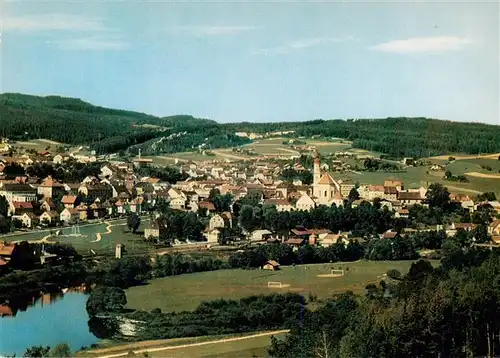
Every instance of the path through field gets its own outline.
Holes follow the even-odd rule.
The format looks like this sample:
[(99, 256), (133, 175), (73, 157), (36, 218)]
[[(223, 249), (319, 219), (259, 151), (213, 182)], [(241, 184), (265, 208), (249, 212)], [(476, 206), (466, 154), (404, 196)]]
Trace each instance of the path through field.
[(180, 162), (189, 162), (187, 161), (189, 160), (176, 157), (162, 156), (157, 156), (155, 157), (159, 159), (170, 160), (178, 160)]
[(60, 145), (61, 143), (54, 141), (46, 139), (38, 139), (38, 141), (53, 145)]
[[(201, 346), (217, 344), (239, 341), (255, 338), (281, 334), (290, 332), (288, 330), (278, 330), (276, 331), (266, 332), (247, 336), (230, 338), (196, 343), (186, 344), (181, 345), (164, 347), (154, 348), (146, 348), (135, 350), (133, 350), (136, 346), (136, 344), (127, 345), (127, 348), (121, 347), (119, 348), (127, 349), (128, 347), (129, 350), (125, 352), (99, 356), (99, 358), (112, 358), (116, 357), (127, 356), (130, 350), (132, 350), (134, 354), (140, 354), (148, 352), (170, 351), (174, 351), (180, 349)], [(117, 349), (115, 348), (109, 348), (107, 349), (102, 349), (98, 351), (103, 353), (112, 351)], [(139, 348), (141, 342), (138, 342)], [(174, 352), (171, 354), (175, 354)]]
[(453, 189), (457, 191), (468, 192), (475, 194), (481, 194), (482, 192), (477, 190), (465, 188), (457, 186), (453, 186), (453, 185), (446, 184), (446, 187), (449, 189)]
[(299, 155), (301, 154), (297, 151), (286, 148), (276, 148), (277, 150), (287, 152), (295, 155)]
[(15, 143), (18, 145), (25, 146), (36, 146), (39, 144), (37, 143), (25, 141), (19, 141)]
[(229, 159), (238, 160), (245, 160), (248, 158), (246, 158), (232, 154), (229, 153), (221, 150), (213, 150), (212, 152), (218, 156), (221, 156)]
[(471, 176), (480, 178), (493, 179), (500, 179), (500, 174), (493, 174), (474, 172), (467, 172), (464, 174)]
[(448, 160), (449, 156), (455, 158), (455, 160), (474, 159), (497, 159), (500, 155), (500, 153), (493, 153), (495, 154), (475, 155), (463, 155), (459, 156), (449, 155), (444, 155), (431, 157), (428, 159)]
[[(39, 240), (31, 240), (28, 242), (33, 243), (51, 243), (51, 241), (49, 240), (51, 237), (51, 235), (47, 235), (45, 236)], [(24, 240), (19, 240), (21, 241), (13, 241), (12, 243), (14, 244), (22, 242)]]

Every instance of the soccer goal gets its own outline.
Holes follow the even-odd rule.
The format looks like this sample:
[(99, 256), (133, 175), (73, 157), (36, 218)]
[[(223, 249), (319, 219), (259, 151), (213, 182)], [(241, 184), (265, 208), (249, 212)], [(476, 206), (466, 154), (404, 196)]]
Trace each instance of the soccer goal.
[(282, 288), (282, 283), (280, 282), (268, 282), (268, 287), (271, 288)]
[(336, 277), (340, 276), (344, 276), (344, 270), (336, 269), (332, 269), (330, 273), (332, 276)]

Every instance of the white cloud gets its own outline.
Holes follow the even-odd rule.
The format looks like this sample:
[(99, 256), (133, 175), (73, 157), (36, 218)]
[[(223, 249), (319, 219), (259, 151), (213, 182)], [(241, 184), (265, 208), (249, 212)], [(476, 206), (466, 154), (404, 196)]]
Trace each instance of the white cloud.
[(270, 55), (287, 54), (291, 52), (332, 43), (342, 43), (356, 41), (358, 40), (352, 36), (347, 36), (345, 37), (320, 37), (303, 39), (288, 43), (284, 45), (272, 48), (268, 48), (258, 49), (252, 52), (252, 54), (257, 55)]
[(440, 36), (438, 37), (417, 37), (400, 40), (396, 40), (378, 44), (374, 46), (370, 47), (370, 49), (379, 51), (404, 54), (409, 53), (434, 53), (446, 51), (455, 51), (460, 50), (473, 41), (465, 37), (445, 36)]
[(60, 48), (65, 50), (84, 51), (118, 51), (128, 49), (130, 44), (118, 38), (98, 36), (89, 36), (91, 37), (78, 38), (62, 40), (52, 41), (46, 41), (50, 44), (54, 44)]
[(4, 32), (13, 31), (33, 32), (52, 31), (102, 31), (107, 29), (102, 20), (74, 14), (56, 13), (51, 13), (47, 14), (43, 14), (19, 16), (11, 16), (5, 15), (0, 18), (0, 25)]
[(256, 29), (255, 27), (251, 26), (178, 26), (167, 29), (172, 33), (179, 34), (188, 34), (197, 37), (206, 37), (212, 36), (231, 35), (246, 32)]
[[(61, 49), (68, 50), (109, 51), (115, 51), (127, 49), (129, 47), (129, 43), (122, 40), (119, 36), (118, 32), (107, 26), (102, 19), (81, 15), (66, 13), (48, 13), (46, 14), (37, 14), (20, 16), (10, 15), (5, 15), (0, 18), (0, 26), (5, 33), (14, 32), (18, 32), (28, 34), (36, 34), (47, 35), (54, 40), (45, 41), (48, 45), (53, 45)], [(67, 34), (63, 38), (55, 39), (54, 33), (63, 33)], [(86, 33), (80, 37), (70, 38), (67, 37), (75, 33)]]

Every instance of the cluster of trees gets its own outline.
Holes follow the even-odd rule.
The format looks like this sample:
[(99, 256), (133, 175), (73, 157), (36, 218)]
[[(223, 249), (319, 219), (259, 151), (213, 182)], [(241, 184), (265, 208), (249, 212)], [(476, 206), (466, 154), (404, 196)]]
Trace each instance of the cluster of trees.
[(105, 262), (98, 267), (88, 270), (87, 282), (92, 282), (103, 286), (116, 287), (124, 289), (142, 284), (152, 278), (172, 276), (189, 273), (218, 270), (220, 269), (229, 268), (228, 264), (218, 259), (208, 256), (197, 257), (192, 255), (185, 255), (177, 253), (170, 255), (168, 254), (156, 256), (153, 261), (149, 256), (126, 256), (119, 260), (113, 260)]
[(157, 256), (151, 270), (151, 277), (162, 277), (173, 276), (188, 273), (211, 271), (228, 268), (228, 264), (218, 259), (204, 256), (196, 258), (190, 255), (175, 254), (171, 255), (165, 255)]
[(494, 192), (486, 192), (481, 194), (480, 193), (477, 197), (477, 200), (480, 201), (493, 201), (497, 200), (497, 198)]
[(394, 221), (393, 214), (386, 207), (382, 208), (378, 202), (373, 205), (367, 202), (363, 202), (354, 208), (349, 205), (338, 207), (334, 205), (330, 207), (324, 206), (320, 206), (310, 211), (287, 211), (278, 212), (275, 206), (265, 205), (259, 205), (255, 206), (247, 205), (243, 205), (239, 210), (239, 224), (245, 230), (250, 231), (262, 228), (268, 229), (274, 232), (288, 233), (290, 229), (298, 227), (315, 228), (325, 228), (329, 229), (333, 232), (346, 231), (352, 231), (357, 235), (381, 233), (393, 227)]
[(186, 173), (182, 173), (176, 168), (168, 166), (160, 167), (156, 167), (148, 165), (142, 165), (134, 171), (141, 176), (158, 178), (164, 181), (175, 184), (176, 182), (186, 180), (190, 176)]
[(75, 183), (80, 182), (88, 176), (99, 177), (103, 163), (99, 162), (89, 163), (81, 163), (74, 161), (68, 161), (61, 164), (41, 163), (36, 163), (26, 168), (26, 174), (31, 177), (45, 178), (51, 175), (55, 180), (66, 183)]
[(16, 271), (2, 276), (0, 283), (0, 302), (17, 296), (35, 295), (41, 292), (56, 292), (62, 287), (75, 287), (87, 282), (88, 275), (85, 265), (81, 262), (67, 264), (55, 267), (45, 267), (41, 269), (29, 271)]
[(122, 288), (126, 288), (142, 284), (147, 280), (151, 278), (151, 271), (152, 267), (150, 258), (147, 256), (126, 256), (119, 260), (114, 260), (107, 263), (109, 265), (99, 268), (100, 272), (96, 272), (96, 277), (95, 278), (96, 282), (105, 286)]
[(283, 340), (273, 339), (270, 355), (274, 357), (404, 357), (429, 357), (433, 356), (450, 357), (497, 356), (500, 351), (500, 327), (497, 322), (500, 317), (500, 254), (477, 249), (466, 253), (461, 250), (462, 255), (469, 255), (472, 260), (465, 260), (465, 257), (456, 258), (454, 263), (435, 268), (425, 261), (414, 263), (406, 276), (397, 280), (399, 275), (391, 274), (396, 280), (366, 287), (365, 296), (361, 298), (349, 292), (329, 300), (321, 307), (314, 311), (306, 310), (301, 320), (296, 322), (289, 335)]
[(308, 185), (312, 184), (313, 180), (313, 175), (310, 170), (301, 171), (297, 171), (294, 169), (289, 168), (291, 169), (287, 169), (283, 170), (280, 176), (281, 179), (287, 182), (292, 182), (295, 180), (300, 180), (304, 185)]
[(297, 294), (289, 293), (285, 294), (279, 294), (252, 296), (236, 300), (228, 300), (220, 299), (201, 303), (198, 308), (191, 312), (163, 313), (157, 308), (150, 313), (138, 311), (126, 316), (129, 318), (143, 322), (135, 338), (139, 340), (160, 339), (216, 335), (275, 329), (286, 327), (291, 323), (299, 320), (305, 307), (305, 302), (303, 297)]
[(219, 189), (212, 189), (209, 194), (209, 196), (208, 200), (213, 203), (215, 208), (217, 212), (221, 213), (222, 212), (226, 212), (231, 210), (231, 205), (233, 201), (233, 197), (231, 193), (227, 193), (223, 195), (220, 193)]
[(176, 239), (182, 240), (199, 241), (202, 239), (202, 231), (204, 230), (205, 226), (200, 217), (196, 213), (189, 211), (182, 211), (171, 209), (166, 205), (160, 205), (160, 209), (162, 213), (159, 222), (163, 221), (168, 226), (168, 230), (160, 230), (160, 240), (163, 241), (172, 242)]
[(90, 316), (94, 316), (100, 314), (112, 312), (121, 312), (126, 304), (127, 302), (126, 296), (124, 291), (118, 287), (108, 286), (96, 286), (92, 291), (87, 300), (86, 305), (86, 309)]
[[(327, 247), (305, 245), (294, 251), (288, 244), (277, 243), (262, 245), (255, 248), (232, 254), (228, 261), (230, 268), (260, 268), (269, 260), (274, 260), (283, 265), (356, 261), (363, 258), (374, 261), (407, 260), (411, 260), (419, 258), (418, 250), (424, 249), (431, 250), (441, 249), (443, 244), (448, 239), (444, 231), (430, 231), (428, 232), (419, 232), (404, 236), (398, 235), (393, 239), (387, 239), (375, 237), (368, 240), (367, 244), (361, 244), (356, 240), (351, 239), (348, 244), (339, 242)], [(482, 227), (469, 232), (460, 229), (455, 239), (463, 245), (475, 242), (485, 242), (489, 240), (486, 229)]]
[(444, 179), (451, 181), (464, 182), (469, 182), (468, 178), (464, 175), (463, 174), (459, 175), (453, 175), (451, 171), (449, 171), (449, 170), (445, 172)]
[(364, 170), (369, 171), (400, 171), (403, 169), (399, 165), (385, 161), (373, 158), (368, 158), (363, 161), (363, 164)]
[[(414, 205), (409, 208), (409, 223), (401, 220), (396, 221), (395, 224), (413, 225), (422, 224), (432, 225), (441, 224), (448, 222), (457, 221), (482, 225), (487, 225), (491, 222), (491, 218), (494, 217), (493, 208), (487, 203), (478, 206), (476, 211), (471, 214), (468, 210), (461, 207), (460, 203), (450, 201), (450, 194), (446, 187), (438, 183), (434, 183), (429, 186), (427, 194), (428, 208), (421, 205)], [(487, 192), (478, 196), (477, 200), (485, 201), (496, 200), (495, 194), (491, 192)]]
[(269, 260), (274, 260), (278, 262), (282, 265), (322, 263), (344, 261), (355, 261), (361, 259), (364, 255), (364, 247), (356, 241), (352, 241), (347, 245), (338, 243), (325, 248), (321, 247), (306, 245), (300, 247), (297, 251), (293, 251), (289, 245), (278, 243), (262, 245), (255, 248), (232, 254), (229, 258), (228, 262), (230, 267), (235, 268), (257, 268), (261, 267)]
[(27, 348), (24, 353), (23, 357), (31, 358), (38, 357), (58, 357), (65, 358), (70, 357), (73, 355), (70, 348), (68, 344), (62, 343), (52, 348), (49, 346), (35, 346)]
[(9, 203), (5, 197), (5, 196), (0, 195), (0, 234), (5, 234), (11, 231), (11, 220), (9, 216), (8, 217), (9, 207)]

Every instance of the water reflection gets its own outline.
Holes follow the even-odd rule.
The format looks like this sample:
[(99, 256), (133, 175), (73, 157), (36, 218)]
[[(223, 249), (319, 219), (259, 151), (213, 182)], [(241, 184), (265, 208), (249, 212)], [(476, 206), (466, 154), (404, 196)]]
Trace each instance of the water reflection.
[[(51, 293), (41, 293), (35, 296), (21, 297), (12, 297), (6, 302), (0, 305), (0, 355), (10, 355), (22, 356), (26, 348), (36, 345), (53, 346), (62, 343), (69, 343), (73, 352), (84, 346), (89, 346), (97, 342), (98, 338), (89, 330), (89, 317), (85, 309), (87, 298), (84, 288), (73, 288), (62, 291)], [(92, 328), (102, 335), (107, 334), (107, 330)]]
[(0, 317), (15, 317), (18, 312), (24, 312), (31, 307), (40, 304), (40, 307), (49, 306), (62, 299), (66, 293), (86, 293), (87, 289), (83, 284), (82, 286), (70, 288), (66, 288), (59, 292), (44, 293), (42, 292), (36, 296), (31, 295), (23, 296), (17, 296), (7, 300), (2, 304), (0, 304)]

